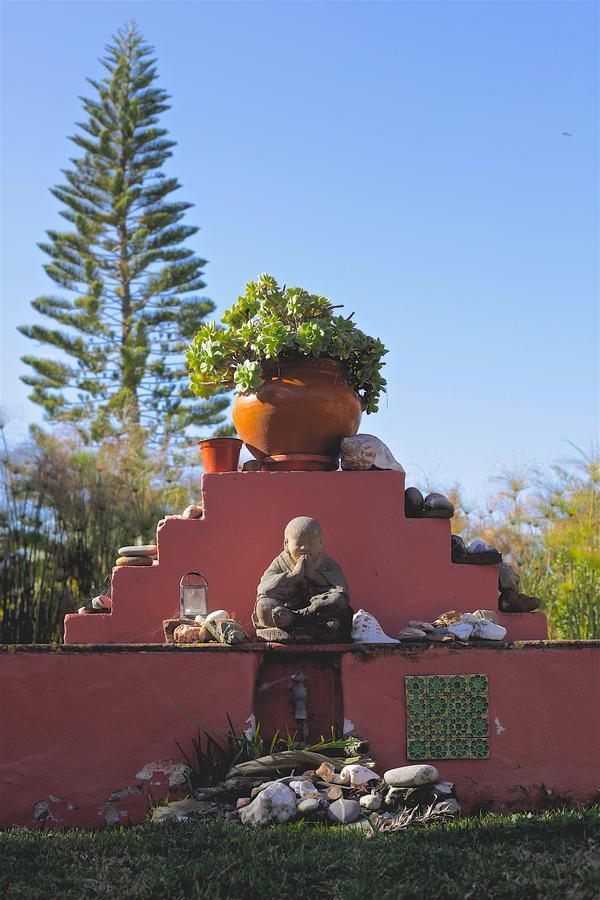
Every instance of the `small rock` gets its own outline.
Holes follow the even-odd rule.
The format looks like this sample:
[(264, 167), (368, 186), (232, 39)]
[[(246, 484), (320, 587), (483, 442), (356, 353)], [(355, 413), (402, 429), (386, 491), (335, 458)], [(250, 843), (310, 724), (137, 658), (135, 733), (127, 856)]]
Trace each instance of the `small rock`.
[(315, 774), (325, 781), (329, 783), (334, 783), (336, 776), (335, 769), (333, 765), (326, 762), (323, 762), (316, 770)]
[(368, 794), (361, 797), (359, 801), (361, 807), (370, 811), (376, 811), (380, 809), (382, 804), (382, 801), (380, 796), (376, 794)]
[(472, 636), (473, 638), (485, 640), (504, 640), (508, 630), (501, 625), (482, 619), (474, 626)]
[(535, 610), (539, 607), (541, 602), (538, 598), (526, 595), (517, 591), (511, 590), (504, 590), (500, 593), (499, 600), (499, 607), (504, 612), (531, 612)]
[(195, 505), (189, 505), (182, 514), (181, 518), (186, 519), (197, 519), (202, 518), (203, 514), (203, 510), (201, 506)]
[(326, 798), (331, 802), (339, 800), (343, 797), (343, 792), (342, 788), (337, 785), (333, 785), (325, 791)]
[(153, 561), (150, 557), (144, 556), (121, 556), (117, 558), (115, 565), (118, 567), (129, 566), (153, 566)]
[(295, 818), (297, 814), (296, 799), (295, 793), (286, 785), (276, 782), (264, 788), (252, 802), (240, 810), (240, 817), (243, 824), (262, 825), (278, 822), (286, 822)]
[(450, 500), (444, 495), (440, 493), (433, 492), (426, 496), (423, 505), (422, 518), (441, 518), (448, 519), (454, 517), (454, 506)]
[(368, 470), (372, 469), (404, 471), (403, 467), (397, 462), (389, 449), (379, 438), (368, 434), (358, 434), (354, 436), (343, 438), (341, 445), (341, 466), (343, 470)]
[(434, 766), (423, 764), (421, 765), (415, 765), (399, 767), (389, 770), (384, 773), (384, 781), (389, 785), (393, 787), (412, 787), (435, 782), (439, 776), (438, 770)]
[(296, 794), (300, 799), (309, 798), (319, 798), (320, 794), (318, 790), (312, 782), (308, 780), (291, 780), (289, 786)]
[(432, 812), (437, 815), (460, 816), (460, 806), (458, 802), (455, 798), (451, 797), (435, 804), (432, 811)]
[(484, 553), (494, 549), (482, 539), (478, 538), (470, 542), (467, 546), (467, 552), (472, 553)]
[(176, 627), (173, 633), (173, 641), (178, 644), (201, 643), (205, 641), (206, 631), (203, 626), (189, 625), (183, 624)]
[(311, 797), (307, 797), (300, 800), (297, 804), (297, 809), (300, 814), (304, 815), (308, 815), (318, 811), (320, 804), (319, 799)]
[(408, 627), (420, 629), (428, 634), (433, 633), (435, 630), (433, 625), (427, 622), (420, 621), (416, 620), (410, 620), (408, 623)]
[(119, 548), (118, 552), (118, 556), (134, 557), (139, 556), (151, 557), (156, 555), (158, 551), (157, 545), (131, 545)]
[(469, 623), (461, 621), (448, 626), (448, 631), (460, 640), (465, 641), (469, 639), (473, 632), (473, 625), (469, 624)]
[(189, 799), (174, 801), (163, 806), (156, 807), (153, 811), (151, 818), (152, 823), (158, 823), (163, 822), (170, 818), (175, 818), (179, 820), (185, 820), (191, 817), (200, 817), (204, 816), (210, 812), (212, 806), (211, 802)]
[(490, 610), (483, 610), (479, 609), (474, 611), (474, 616), (478, 619), (485, 619), (491, 622), (498, 623), (498, 617), (497, 612)]
[(424, 504), (424, 498), (422, 493), (415, 487), (410, 487), (405, 490), (404, 501), (404, 511), (407, 518), (421, 517)]
[(439, 631), (439, 628), (447, 628), (451, 625), (461, 621), (461, 616), (455, 611), (446, 611), (437, 618), (433, 624), (435, 628)]
[(433, 788), (437, 794), (442, 795), (449, 795), (447, 796), (453, 795), (455, 784), (447, 781), (434, 783)]
[(422, 629), (414, 627), (406, 627), (399, 632), (398, 637), (400, 641), (423, 640), (427, 638), (427, 633)]
[(329, 820), (343, 824), (348, 824), (358, 819), (361, 814), (361, 808), (359, 802), (353, 800), (339, 799), (332, 803), (329, 807), (327, 812)]
[(346, 784), (350, 784), (351, 787), (359, 787), (373, 780), (380, 781), (380, 776), (376, 773), (362, 765), (355, 764), (351, 764), (343, 767), (341, 771), (340, 776)]
[(389, 637), (383, 630), (377, 619), (371, 614), (360, 608), (353, 616), (352, 623), (352, 640), (356, 642), (365, 643), (399, 643), (396, 639)]
[(520, 577), (517, 572), (513, 570), (509, 564), (503, 561), (499, 566), (498, 575), (498, 586), (500, 591), (505, 590), (509, 590), (518, 591), (520, 584)]
[(247, 806), (251, 803), (251, 798), (247, 797), (241, 797), (243, 798), (239, 798), (236, 802), (236, 809), (238, 810)]
[(110, 611), (112, 608), (112, 599), (106, 595), (100, 595), (92, 598), (91, 603), (92, 607), (97, 610)]

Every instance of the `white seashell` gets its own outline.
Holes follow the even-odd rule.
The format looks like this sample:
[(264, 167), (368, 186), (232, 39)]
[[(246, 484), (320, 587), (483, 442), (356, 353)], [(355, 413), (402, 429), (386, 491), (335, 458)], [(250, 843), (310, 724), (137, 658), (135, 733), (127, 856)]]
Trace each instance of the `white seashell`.
[(204, 622), (208, 623), (230, 618), (228, 612), (222, 609), (220, 609), (210, 613), (205, 617)]
[(503, 640), (507, 633), (507, 629), (500, 625), (484, 619), (482, 619), (474, 626), (472, 637), (475, 638), (487, 640)]
[(365, 767), (357, 764), (351, 764), (343, 767), (339, 776), (353, 787), (358, 787), (372, 780), (380, 780), (380, 776), (376, 773)]
[(466, 622), (458, 622), (448, 626), (448, 632), (454, 635), (461, 640), (466, 640), (473, 634), (473, 626)]
[(439, 776), (438, 770), (433, 766), (424, 764), (399, 767), (389, 770), (384, 773), (384, 779), (387, 784), (393, 787), (412, 787), (435, 782)]
[(361, 814), (361, 809), (360, 805), (357, 801), (353, 800), (340, 799), (332, 803), (328, 809), (328, 818), (333, 821), (336, 821), (342, 824), (348, 824), (358, 819)]
[(352, 639), (357, 642), (364, 643), (398, 643), (399, 641), (386, 635), (376, 618), (371, 614), (360, 608), (353, 616), (352, 625)]
[(382, 804), (382, 801), (380, 796), (376, 794), (369, 794), (361, 797), (359, 801), (361, 807), (368, 810), (373, 811), (379, 810)]

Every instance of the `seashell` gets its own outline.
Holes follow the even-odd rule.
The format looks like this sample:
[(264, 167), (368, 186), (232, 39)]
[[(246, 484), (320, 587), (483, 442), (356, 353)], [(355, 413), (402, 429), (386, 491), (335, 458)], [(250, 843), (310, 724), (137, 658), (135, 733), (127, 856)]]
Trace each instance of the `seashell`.
[(448, 631), (460, 640), (468, 640), (473, 632), (473, 625), (460, 621), (448, 626)]
[(507, 633), (507, 629), (500, 625), (484, 619), (478, 621), (473, 630), (472, 637), (474, 638), (486, 640), (503, 640)]
[(335, 821), (341, 824), (348, 824), (358, 819), (361, 814), (361, 808), (359, 802), (353, 800), (339, 799), (332, 803), (328, 809), (328, 817), (331, 821)]
[(368, 794), (361, 797), (359, 801), (361, 807), (370, 811), (375, 811), (379, 810), (382, 804), (381, 797), (377, 794)]
[(222, 609), (220, 609), (210, 613), (205, 617), (204, 622), (207, 623), (214, 622), (220, 620), (229, 618), (228, 612)]
[(356, 764), (351, 764), (343, 767), (339, 776), (353, 787), (358, 787), (363, 785), (372, 780), (380, 780), (380, 776), (371, 770), (363, 766)]
[(422, 764), (394, 768), (389, 770), (384, 773), (384, 781), (389, 785), (393, 787), (412, 787), (435, 782), (439, 776), (438, 770), (434, 766)]
[(361, 608), (353, 615), (352, 624), (352, 639), (357, 642), (364, 643), (398, 643), (398, 640), (392, 638), (385, 634), (376, 618)]

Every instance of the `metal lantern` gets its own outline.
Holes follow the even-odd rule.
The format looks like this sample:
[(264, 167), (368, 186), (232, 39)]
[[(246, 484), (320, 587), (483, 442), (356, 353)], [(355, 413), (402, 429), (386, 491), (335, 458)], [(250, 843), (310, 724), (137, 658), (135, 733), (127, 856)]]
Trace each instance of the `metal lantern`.
[(180, 579), (180, 614), (181, 618), (195, 619), (196, 616), (200, 615), (205, 616), (208, 611), (208, 587), (207, 580), (201, 572), (188, 572)]

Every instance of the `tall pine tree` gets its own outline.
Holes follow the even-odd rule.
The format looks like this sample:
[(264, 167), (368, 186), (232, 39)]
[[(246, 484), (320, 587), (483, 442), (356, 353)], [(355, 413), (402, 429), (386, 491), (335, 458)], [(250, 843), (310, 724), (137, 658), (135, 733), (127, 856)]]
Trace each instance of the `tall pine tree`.
[(87, 79), (96, 92), (92, 99), (81, 98), (87, 119), (77, 124), (79, 132), (70, 138), (83, 153), (64, 171), (65, 183), (51, 190), (63, 206), (60, 213), (70, 225), (67, 231), (48, 230), (48, 240), (38, 246), (50, 257), (44, 268), (51, 279), (71, 296), (44, 295), (31, 302), (35, 310), (54, 321), (60, 327), (22, 326), (19, 330), (28, 337), (60, 350), (61, 361), (27, 355), (23, 359), (34, 371), (22, 379), (33, 388), (29, 398), (43, 407), (49, 420), (75, 423), (90, 440), (98, 440), (131, 424), (148, 428), (153, 440), (166, 442), (183, 437), (188, 427), (218, 424), (229, 401), (223, 396), (202, 403), (190, 394), (182, 352), (215, 304), (195, 293), (206, 287), (202, 279), (204, 261), (182, 243), (199, 230), (182, 222), (191, 204), (171, 198), (180, 184), (160, 170), (176, 144), (158, 124), (161, 113), (169, 109), (167, 93), (157, 85), (156, 58), (133, 22), (114, 36), (101, 62), (108, 74), (101, 80)]

